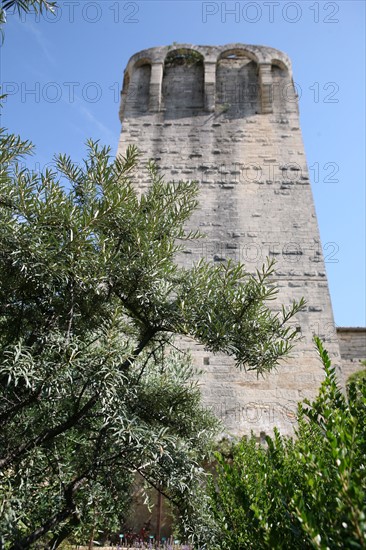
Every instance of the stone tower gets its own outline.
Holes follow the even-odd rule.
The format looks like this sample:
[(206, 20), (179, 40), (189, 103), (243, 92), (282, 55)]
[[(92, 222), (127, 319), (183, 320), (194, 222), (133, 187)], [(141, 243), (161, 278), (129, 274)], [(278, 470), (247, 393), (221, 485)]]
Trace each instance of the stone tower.
[[(122, 127), (118, 153), (124, 154), (129, 144), (136, 144), (141, 151), (143, 163), (154, 158), (167, 181), (195, 179), (200, 182), (200, 207), (190, 222), (190, 228), (199, 228), (207, 237), (190, 246), (180, 258), (180, 262), (189, 267), (202, 256), (213, 262), (223, 262), (229, 259), (241, 260), (251, 272), (262, 265), (267, 257), (276, 259), (275, 283), (280, 289), (278, 301), (273, 306), (287, 305), (303, 296), (307, 302), (306, 310), (297, 316), (296, 323), (303, 337), (288, 360), (280, 365), (277, 371), (263, 378), (236, 369), (229, 358), (210, 354), (193, 342), (180, 342), (192, 349), (195, 362), (206, 371), (201, 384), (204, 400), (223, 420), (229, 433), (235, 434), (271, 432), (276, 425), (284, 434), (292, 432), (297, 402), (305, 397), (313, 398), (324, 375), (311, 338), (314, 333), (323, 338), (335, 364), (339, 358), (338, 340), (334, 324), (322, 251), (301, 133), (297, 100), (289, 59), (284, 53), (268, 47), (233, 44), (222, 46), (175, 45), (148, 49), (131, 56), (125, 71), (120, 112)], [(143, 169), (137, 182), (142, 193), (150, 181)]]

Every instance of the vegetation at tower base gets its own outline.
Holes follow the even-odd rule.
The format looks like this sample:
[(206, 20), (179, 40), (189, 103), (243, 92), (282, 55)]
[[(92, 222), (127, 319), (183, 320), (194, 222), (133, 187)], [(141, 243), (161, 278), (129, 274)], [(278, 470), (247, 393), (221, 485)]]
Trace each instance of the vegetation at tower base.
[(347, 387), (350, 387), (352, 383), (356, 383), (364, 381), (366, 381), (366, 360), (362, 360), (361, 363), (362, 368), (358, 371), (354, 373), (348, 378), (347, 383)]
[(133, 184), (138, 158), (137, 149), (130, 147), (125, 158), (111, 160), (109, 149), (89, 141), (88, 154), (83, 167), (77, 166), (66, 156), (56, 158), (58, 172), (33, 173), (19, 161), (32, 150), (31, 144), (5, 132), (1, 133), (0, 214), (0, 470), (0, 530), (5, 548), (29, 548), (34, 542), (53, 549), (72, 532), (86, 533), (102, 524), (116, 529), (126, 513), (133, 475), (139, 474), (150, 486), (159, 487), (183, 514), (189, 515), (195, 488), (203, 474), (201, 464), (218, 423), (201, 405), (199, 391), (188, 358), (171, 345), (175, 334), (193, 337), (214, 352), (223, 351), (235, 357), (237, 365), (262, 373), (271, 369), (290, 350), (297, 333), (285, 323), (304, 305), (294, 303), (289, 312), (274, 313), (265, 305), (277, 292), (267, 281), (274, 267), (269, 263), (257, 277), (249, 276), (242, 265), (214, 265), (201, 262), (190, 269), (179, 268), (174, 260), (185, 240), (197, 237), (184, 231), (184, 225), (197, 205), (197, 183), (164, 184), (154, 164), (150, 164), (151, 185), (147, 193), (139, 198)]
[(266, 446), (259, 445), (254, 437), (235, 444), (229, 453), (218, 454), (217, 476), (211, 486), (211, 510), (216, 523), (217, 541), (209, 547), (222, 550), (267, 549), (323, 549), (366, 548), (366, 382), (364, 377), (348, 385), (348, 400), (337, 385), (336, 375), (321, 341), (317, 338), (316, 343), (323, 362), (326, 376), (316, 399), (312, 403), (305, 401), (298, 406), (298, 425), (295, 439), (282, 437), (277, 431), (273, 438), (266, 437)]

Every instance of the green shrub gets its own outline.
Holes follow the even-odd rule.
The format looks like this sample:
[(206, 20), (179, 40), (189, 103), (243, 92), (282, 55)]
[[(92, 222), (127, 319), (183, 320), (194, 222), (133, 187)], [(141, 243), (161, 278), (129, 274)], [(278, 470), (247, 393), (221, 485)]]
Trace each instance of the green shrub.
[(267, 437), (265, 446), (258, 444), (254, 436), (234, 444), (230, 460), (222, 453), (217, 454), (217, 474), (210, 486), (211, 505), (218, 530), (218, 534), (215, 548), (222, 550), (273, 549), (305, 549), (312, 548), (327, 549), (344, 548), (355, 549), (366, 548), (365, 494), (366, 478), (365, 474), (366, 442), (366, 380), (362, 377), (349, 384), (347, 398), (338, 385), (335, 371), (320, 340), (316, 339), (317, 347), (324, 366), (325, 378), (314, 402), (305, 401), (298, 406), (298, 424), (294, 439), (283, 437), (276, 430), (273, 437)]

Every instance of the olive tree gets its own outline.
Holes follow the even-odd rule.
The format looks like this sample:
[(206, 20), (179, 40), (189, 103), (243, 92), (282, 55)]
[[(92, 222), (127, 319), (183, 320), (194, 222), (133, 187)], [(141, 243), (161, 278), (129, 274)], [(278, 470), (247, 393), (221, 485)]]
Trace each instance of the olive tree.
[(202, 406), (191, 363), (185, 354), (174, 349), (174, 334), (194, 338), (212, 352), (224, 352), (234, 357), (237, 366), (267, 373), (291, 348), (297, 332), (286, 323), (304, 305), (298, 302), (276, 314), (266, 303), (275, 297), (276, 291), (269, 279), (274, 267), (270, 262), (254, 278), (238, 263), (213, 264), (201, 261), (187, 270), (178, 265), (175, 257), (186, 241), (199, 236), (185, 231), (186, 222), (197, 205), (198, 189), (196, 182), (165, 183), (154, 164), (149, 165), (151, 184), (147, 192), (139, 196), (133, 183), (138, 166), (138, 151), (130, 146), (124, 158), (111, 159), (110, 150), (90, 141), (84, 166), (77, 166), (66, 155), (56, 157), (56, 172), (32, 173), (19, 161), (33, 149), (31, 144), (3, 131), (1, 136), (0, 213), (0, 385), (1, 398), (0, 467), (1, 530), (7, 548), (26, 548), (38, 540), (54, 548), (70, 533), (90, 522), (97, 509), (113, 525), (118, 524), (126, 508), (131, 480), (136, 473), (166, 494), (179, 508), (188, 505), (192, 485), (201, 471), (200, 463), (217, 423)]

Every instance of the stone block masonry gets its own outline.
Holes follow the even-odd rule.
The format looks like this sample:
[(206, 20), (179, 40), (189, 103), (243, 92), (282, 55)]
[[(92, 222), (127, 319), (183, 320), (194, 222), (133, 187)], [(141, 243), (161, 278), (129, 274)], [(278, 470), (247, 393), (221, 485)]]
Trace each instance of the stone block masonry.
[[(206, 370), (201, 384), (204, 401), (224, 420), (227, 434), (271, 433), (275, 425), (285, 434), (292, 434), (297, 403), (300, 399), (314, 397), (324, 374), (312, 340), (314, 333), (322, 337), (335, 365), (340, 365), (339, 345), (334, 323), (323, 257), (300, 126), (297, 100), (289, 58), (284, 53), (268, 47), (233, 44), (222, 46), (197, 46), (182, 44), (144, 50), (132, 56), (125, 71), (120, 113), (122, 128), (118, 152), (124, 155), (128, 145), (136, 144), (141, 151), (143, 166), (154, 158), (167, 181), (195, 179), (200, 182), (200, 207), (190, 221), (190, 229), (199, 229), (207, 237), (190, 245), (178, 260), (187, 268), (203, 256), (211, 262), (223, 262), (231, 259), (243, 262), (251, 273), (268, 258), (276, 258), (275, 282), (280, 290), (274, 309), (304, 297), (307, 302), (306, 310), (298, 315), (296, 322), (303, 337), (288, 360), (280, 365), (277, 371), (258, 379), (255, 374), (237, 370), (230, 358), (207, 353), (200, 345), (181, 339), (181, 345), (192, 350), (195, 363)], [(143, 193), (149, 184), (147, 173), (143, 168), (136, 184)]]
[(337, 327), (337, 333), (342, 361), (342, 368), (345, 382), (353, 374), (361, 370), (366, 369), (366, 327)]

